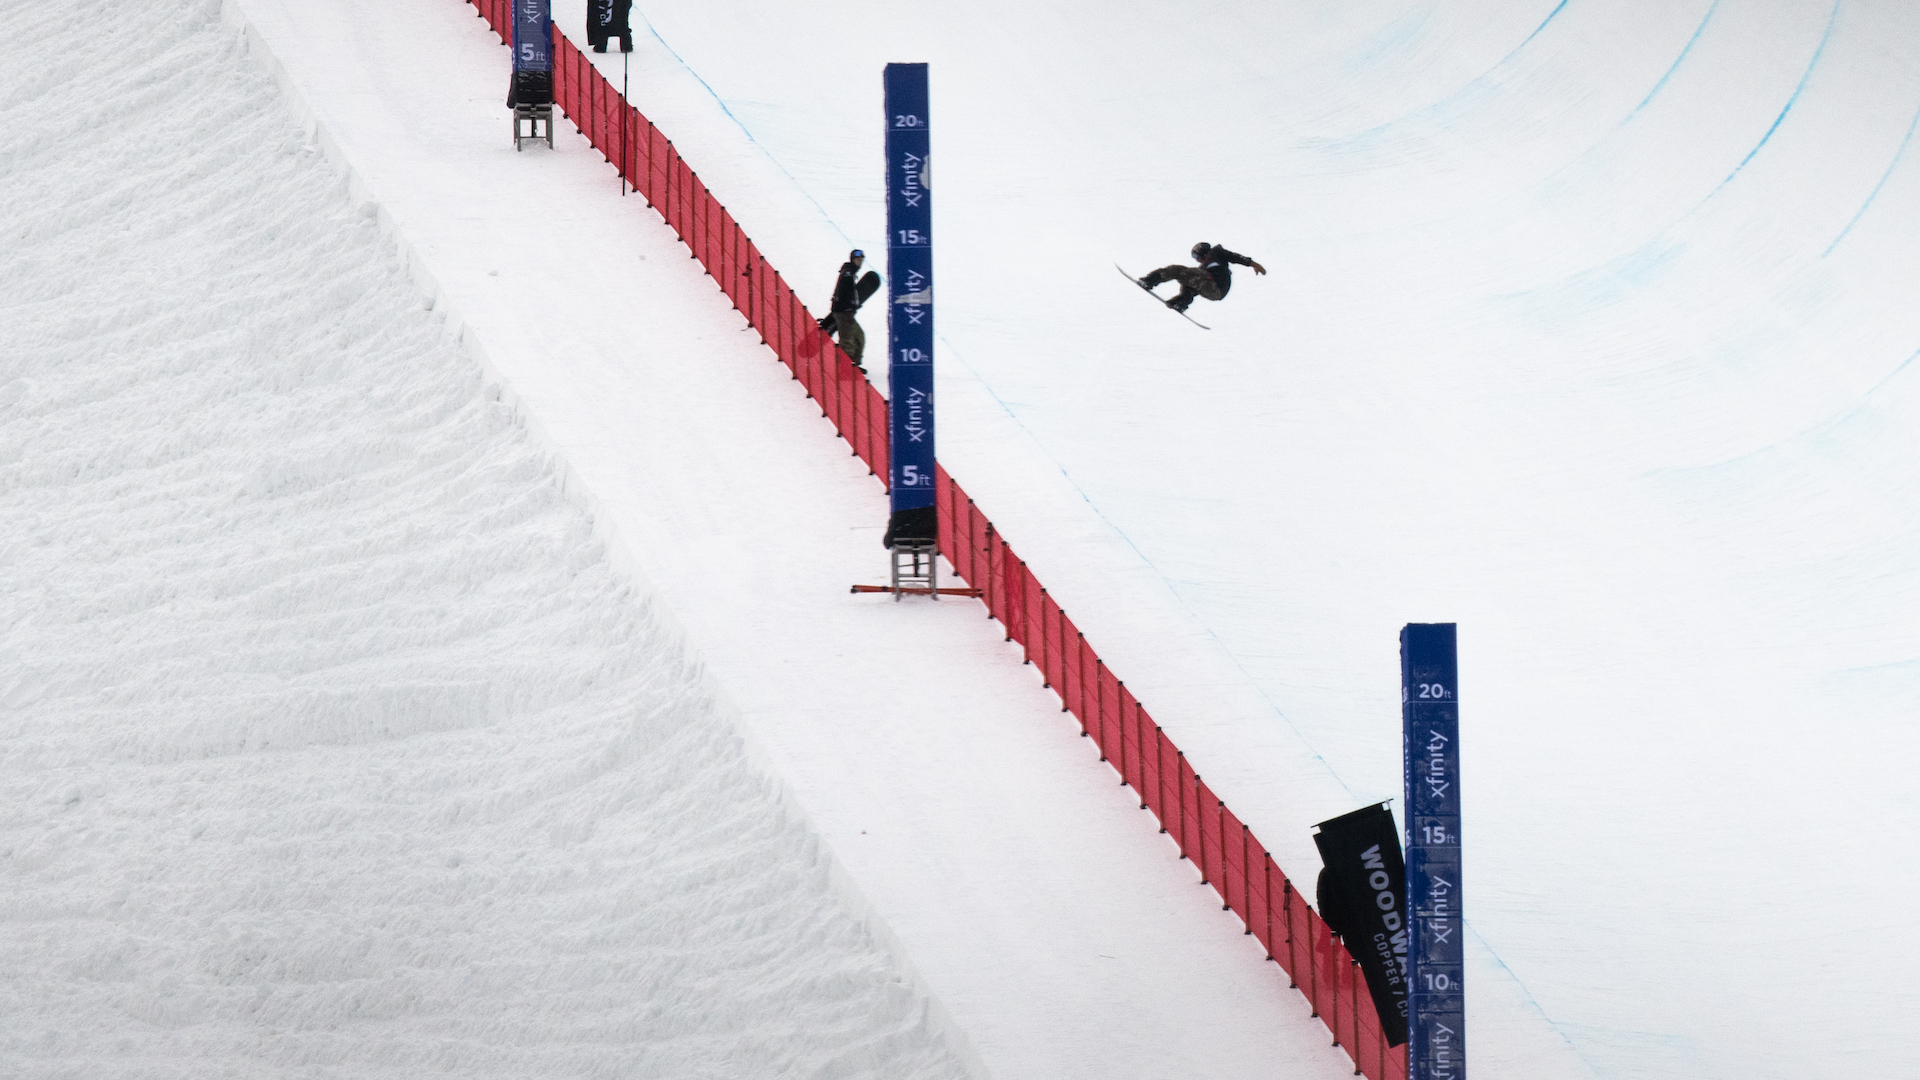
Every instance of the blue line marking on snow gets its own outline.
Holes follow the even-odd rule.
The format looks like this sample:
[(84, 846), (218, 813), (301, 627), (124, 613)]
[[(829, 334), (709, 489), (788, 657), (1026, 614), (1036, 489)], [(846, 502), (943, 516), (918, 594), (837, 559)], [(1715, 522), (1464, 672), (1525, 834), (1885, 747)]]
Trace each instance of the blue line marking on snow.
[(1562, 1024), (1554, 1019), (1527, 989), (1526, 985), (1484, 937), (1477, 932), (1471, 919), (1463, 917), (1461, 921), (1466, 931), (1472, 935), (1486, 951), (1486, 955), (1520, 988), (1528, 1003), (1562, 1041), (1566, 1048), (1591, 1070), (1595, 1067), (1581, 1046), (1575, 1043), (1562, 1028)]
[(1708, 197), (1710, 199), (1735, 178), (1751, 162), (1774, 135), (1808, 84), (1828, 43), (1837, 20), (1842, 0), (1835, 0), (1825, 32), (1798, 85), (1773, 123), (1755, 146)]
[(1629, 114), (1624, 123), (1630, 120), (1647, 106), (1669, 81), (1701, 39), (1707, 26), (1720, 4), (1720, 0), (1713, 0), (1706, 14), (1692, 36), (1671, 65), (1646, 96)]
[(1781, 447), (1804, 441), (1817, 442), (1841, 431), (1856, 417), (1873, 406), (1874, 400), (1920, 360), (1920, 351), (1916, 351), (1897, 364), (1872, 386), (1835, 412), (1803, 427), (1794, 433), (1757, 448), (1724, 460), (1703, 464), (1652, 469), (1643, 475), (1650, 478), (1669, 477), (1685, 477), (1716, 473), (1729, 467), (1774, 453)]
[(1920, 110), (1917, 110), (1896, 152), (1882, 176), (1853, 217), (1822, 254), (1822, 258), (1831, 253), (1849, 233), (1873, 203), (1888, 180), (1902, 159), (1915, 134), (1916, 128), (1920, 128)]
[(1553, 9), (1536, 29), (1502, 60), (1502, 64), (1522, 49), (1536, 37), (1567, 7), (1571, 0), (1562, 0), (1559, 4)]
[(1861, 398), (1862, 403), (1878, 394), (1910, 367), (1920, 358), (1920, 350), (1918, 350), (1898, 365), (1864, 394)]
[(1468, 89), (1479, 85), (1492, 74), (1508, 64), (1566, 8), (1572, 0), (1562, 0), (1525, 39), (1487, 69), (1444, 97), (1403, 116), (1390, 120), (1349, 136), (1342, 141), (1349, 145), (1359, 145), (1413, 117), (1429, 116), (1435, 114), (1450, 102), (1462, 96)]
[(845, 243), (852, 244), (850, 238), (789, 170), (756, 138), (748, 127), (733, 113), (724, 100), (659, 33), (644, 13), (635, 9), (634, 13), (639, 15), (649, 34), (678, 64), (682, 70), (695, 79), (727, 117), (756, 148), (777, 168), (793, 182), (795, 188), (819, 211), (821, 218), (834, 226)]

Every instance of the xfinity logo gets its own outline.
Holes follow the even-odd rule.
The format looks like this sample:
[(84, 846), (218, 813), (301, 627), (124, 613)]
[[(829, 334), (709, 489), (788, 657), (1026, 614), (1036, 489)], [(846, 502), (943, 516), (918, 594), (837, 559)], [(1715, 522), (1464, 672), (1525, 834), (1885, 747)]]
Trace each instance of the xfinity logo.
[(906, 207), (919, 208), (926, 193), (927, 166), (928, 158), (904, 151), (903, 157), (904, 179), (904, 188), (901, 194)]
[(932, 304), (931, 289), (926, 276), (919, 271), (910, 269), (906, 272), (903, 284), (904, 292), (893, 302), (899, 306), (904, 306), (908, 324), (914, 326), (920, 325), (927, 314), (926, 308)]
[(921, 443), (930, 432), (928, 420), (931, 404), (931, 394), (918, 388), (908, 388), (907, 393), (902, 431), (907, 437), (909, 442)]
[(1425, 774), (1424, 779), (1430, 794), (1435, 800), (1444, 798), (1450, 786), (1446, 764), (1446, 749), (1449, 739), (1437, 729), (1429, 729), (1428, 743), (1425, 749), (1424, 768)]

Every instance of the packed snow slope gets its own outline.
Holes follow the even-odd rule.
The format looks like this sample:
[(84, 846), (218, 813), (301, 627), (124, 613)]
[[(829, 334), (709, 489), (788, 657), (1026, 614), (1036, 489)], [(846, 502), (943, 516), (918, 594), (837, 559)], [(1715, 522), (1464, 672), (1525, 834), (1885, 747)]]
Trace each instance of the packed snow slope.
[[(663, 224), (564, 126), (553, 150), (514, 152), (501, 99), (507, 53), (459, 0), (181, 0), (136, 12), (71, 0), (5, 14), (0, 30), (47, 43), (45, 63), (0, 81), (0, 232), (10, 244), (0, 305), (0, 786), (9, 808), (0, 819), (0, 1074), (26, 1076), (951, 1076), (1349, 1076), (1347, 1057), (1096, 756), (975, 603), (899, 604), (846, 591), (883, 573), (884, 494)], [(1582, 1076), (1577, 1061), (1507, 981), (1483, 999), (1489, 1061), (1518, 1076)], [(766, 159), (731, 126), (723, 165), (750, 178)], [(685, 69), (658, 68), (665, 97), (713, 106)]]
[(727, 709), (670, 620), (620, 573), (560, 475), (407, 278), (391, 244), (287, 111), (273, 82), (208, 5), (62, 3), (9, 7), (0, 31), (50, 47), (0, 74), (0, 231), (8, 246), (0, 318), (0, 972), (0, 1076), (29, 1077), (960, 1077), (968, 1073), (829, 878), (819, 841), (747, 759)]
[[(890, 60), (931, 63), (943, 457), (1228, 800), (1279, 850), (1289, 829), (1400, 792), (1395, 631), (1408, 620), (1460, 623), (1469, 924), (1602, 1076), (1786, 1077), (1907, 1074), (1920, 938), (1895, 898), (1920, 888), (1912, 775), (1920, 678), (1920, 245), (1920, 8), (1894, 0), (1573, 0), (1175, 5), (1108, 2), (813, 5), (719, 0), (636, 12), (648, 108), (789, 273), (825, 286), (846, 246), (882, 250), (880, 70)], [(1201, 239), (1257, 257), (1271, 275), (1239, 270), (1227, 301), (1195, 307), (1210, 333), (1157, 309), (1112, 272), (1178, 262)], [(1265, 758), (1232, 750), (1296, 733), (1345, 795), (1284, 815)], [(1199, 628), (1221, 661), (1203, 677), (1163, 646)], [(765, 174), (729, 192), (713, 166), (753, 146)], [(664, 91), (674, 71), (710, 90), (715, 108)], [(1010, 465), (1023, 454), (1066, 481), (1048, 486)]]

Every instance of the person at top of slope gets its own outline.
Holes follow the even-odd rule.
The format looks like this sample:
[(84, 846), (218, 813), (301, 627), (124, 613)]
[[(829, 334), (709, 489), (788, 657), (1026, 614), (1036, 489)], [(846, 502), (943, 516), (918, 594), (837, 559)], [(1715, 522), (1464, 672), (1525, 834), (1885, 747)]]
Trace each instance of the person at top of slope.
[(1201, 242), (1193, 246), (1190, 253), (1198, 266), (1171, 265), (1160, 268), (1139, 279), (1137, 283), (1150, 291), (1159, 284), (1170, 281), (1177, 282), (1182, 288), (1175, 297), (1164, 301), (1169, 308), (1184, 313), (1197, 295), (1213, 301), (1222, 300), (1231, 288), (1231, 264), (1250, 266), (1259, 276), (1267, 273), (1257, 261), (1217, 245)]
[(588, 6), (587, 31), (590, 44), (595, 53), (605, 53), (609, 42), (615, 39), (619, 41), (621, 53), (631, 53), (633, 48), (630, 15), (633, 0), (590, 0)]
[(878, 274), (867, 274), (875, 280), (865, 289), (861, 288), (861, 269), (864, 259), (864, 251), (854, 248), (839, 271), (830, 303), (830, 313), (818, 321), (819, 328), (831, 336), (837, 333), (840, 345), (856, 369), (864, 373), (863, 358), (865, 335), (854, 315), (878, 283)]

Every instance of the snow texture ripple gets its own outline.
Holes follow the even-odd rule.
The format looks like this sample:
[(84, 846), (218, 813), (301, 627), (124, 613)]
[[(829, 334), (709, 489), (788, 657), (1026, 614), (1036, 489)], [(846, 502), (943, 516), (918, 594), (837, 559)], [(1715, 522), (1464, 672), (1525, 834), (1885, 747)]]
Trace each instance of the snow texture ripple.
[(748, 762), (726, 712), (671, 623), (618, 573), (548, 460), (404, 274), (390, 242), (294, 122), (210, 3), (131, 6), (62, 0), (0, 14), (0, 33), (50, 46), (0, 75), (0, 223), (9, 250), (0, 302), (0, 976), (0, 1073), (10, 1077), (742, 1077), (953, 1077), (965, 1072), (887, 957), (832, 887), (817, 840)]

